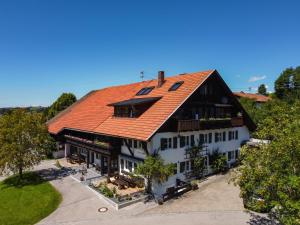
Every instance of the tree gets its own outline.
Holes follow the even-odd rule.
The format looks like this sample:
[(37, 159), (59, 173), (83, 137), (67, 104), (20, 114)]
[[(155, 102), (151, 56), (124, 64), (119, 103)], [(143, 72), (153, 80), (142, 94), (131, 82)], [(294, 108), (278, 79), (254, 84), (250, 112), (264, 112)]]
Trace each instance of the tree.
[(257, 105), (256, 107), (256, 103), (253, 99), (245, 98), (243, 98), (243, 97), (239, 99), (240, 102), (243, 107), (249, 115), (253, 120), (256, 124), (257, 121), (256, 118), (256, 114), (258, 110)]
[(258, 88), (258, 92), (259, 94), (267, 96), (268, 95), (267, 92), (266, 86), (263, 84), (261, 84)]
[(272, 106), (268, 115), (260, 122), (256, 136), (261, 139), (269, 139), (270, 143), (262, 143), (256, 148), (251, 148), (244, 146), (241, 151), (241, 165), (238, 169), (237, 180), (241, 190), (241, 196), (244, 200), (245, 206), (255, 211), (264, 212), (269, 212), (272, 208), (276, 213), (277, 217), (280, 222), (284, 224), (300, 224), (300, 127), (300, 102), (295, 102), (291, 107), (288, 103), (280, 101), (275, 101)]
[(47, 128), (44, 122), (42, 114), (34, 112), (27, 112), (21, 109), (11, 111), (11, 113), (0, 116), (0, 174), (8, 170), (16, 173), (18, 172), (21, 179), (24, 170), (32, 167), (40, 162), (47, 152), (49, 146), (53, 143), (48, 133)]
[(227, 157), (221, 153), (220, 154), (219, 150), (215, 150), (210, 156), (209, 154), (209, 159), (211, 166), (214, 171), (214, 172), (218, 173), (220, 172), (224, 172), (228, 169), (227, 164)]
[(76, 97), (74, 94), (70, 93), (63, 93), (49, 108), (46, 113), (47, 117), (48, 120), (54, 117), (60, 112), (64, 110), (77, 101)]
[(146, 192), (151, 193), (152, 182), (162, 183), (166, 181), (168, 177), (174, 174), (174, 164), (165, 164), (163, 159), (158, 155), (156, 156), (147, 156), (143, 164), (139, 164), (137, 168), (136, 173), (143, 176), (147, 179), (147, 183)]
[(275, 93), (278, 98), (289, 102), (292, 102), (297, 99), (300, 99), (300, 66), (294, 69), (292, 68), (289, 68), (283, 71), (275, 82)]
[(202, 151), (204, 150), (204, 146), (201, 144), (197, 145), (199, 146), (194, 146), (188, 149), (187, 148), (187, 152), (190, 156), (192, 167), (192, 172), (193, 177), (194, 177), (198, 178), (203, 176), (203, 174), (205, 167), (205, 159), (202, 155)]

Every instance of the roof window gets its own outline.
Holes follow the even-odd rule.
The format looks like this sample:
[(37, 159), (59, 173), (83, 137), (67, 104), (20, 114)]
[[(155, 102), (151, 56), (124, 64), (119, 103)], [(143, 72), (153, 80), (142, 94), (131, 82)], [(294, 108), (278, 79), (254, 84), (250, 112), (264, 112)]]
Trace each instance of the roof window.
[(136, 95), (138, 96), (142, 95), (146, 95), (150, 93), (154, 88), (154, 86), (150, 87), (146, 87), (141, 89)]
[(184, 82), (182, 81), (181, 81), (174, 83), (169, 89), (169, 91), (174, 91), (178, 89)]

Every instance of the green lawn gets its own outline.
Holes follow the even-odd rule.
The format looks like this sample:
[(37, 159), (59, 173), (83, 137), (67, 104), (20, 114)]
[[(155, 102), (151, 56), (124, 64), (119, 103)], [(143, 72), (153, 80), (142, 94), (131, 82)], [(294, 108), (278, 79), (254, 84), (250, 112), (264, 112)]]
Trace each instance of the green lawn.
[(60, 194), (50, 183), (43, 180), (35, 173), (25, 173), (22, 182), (19, 182), (18, 176), (13, 176), (7, 179), (0, 183), (0, 225), (30, 225), (36, 223), (47, 216), (55, 210), (61, 202), (62, 198)]

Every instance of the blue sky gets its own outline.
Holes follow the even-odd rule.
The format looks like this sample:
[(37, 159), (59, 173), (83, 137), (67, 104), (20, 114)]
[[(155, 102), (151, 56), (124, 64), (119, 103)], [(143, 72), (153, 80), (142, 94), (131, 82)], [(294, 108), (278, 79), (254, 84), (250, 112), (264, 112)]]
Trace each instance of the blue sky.
[(168, 76), (180, 73), (198, 71), (216, 68), (234, 91), (242, 90), (247, 91), (248, 87), (255, 87), (264, 82), (272, 91), (274, 81), (284, 68), (300, 65), (300, 28), (299, 1), (254, 1), (234, 1), (228, 0), (186, 1), (142, 1), (116, 1), (36, 0), (16, 1), (0, 1), (0, 107), (9, 106), (49, 105), (63, 92), (72, 92), (81, 97), (90, 90), (107, 86), (140, 81), (139, 75), (140, 71), (145, 71), (145, 78), (154, 78), (159, 70), (164, 70)]

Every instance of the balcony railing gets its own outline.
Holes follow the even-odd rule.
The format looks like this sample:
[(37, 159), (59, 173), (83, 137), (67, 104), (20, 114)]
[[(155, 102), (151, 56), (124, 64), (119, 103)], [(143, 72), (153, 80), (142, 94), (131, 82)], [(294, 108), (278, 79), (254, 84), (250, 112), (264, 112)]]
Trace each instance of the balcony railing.
[(231, 125), (234, 127), (243, 126), (244, 124), (244, 122), (243, 117), (235, 117), (231, 118)]
[(235, 117), (233, 118), (214, 118), (202, 120), (178, 120), (178, 131), (188, 131), (203, 130), (210, 129), (227, 128), (232, 127), (243, 126), (243, 118), (241, 117)]

